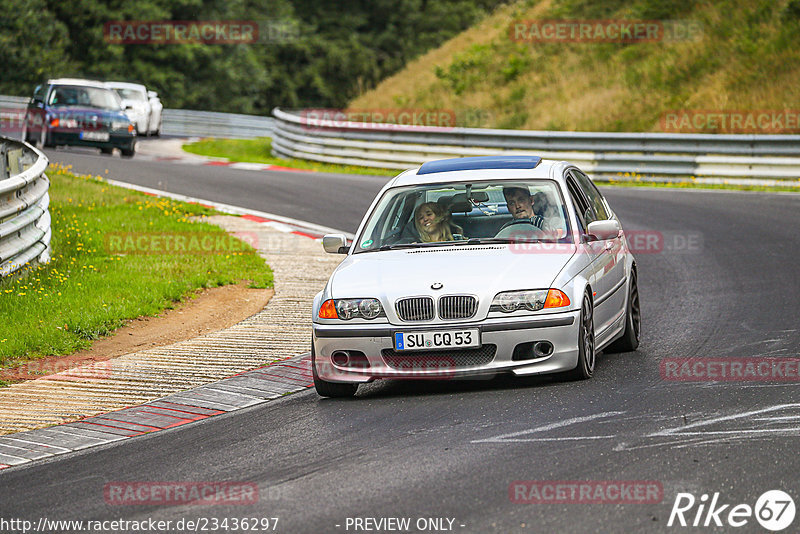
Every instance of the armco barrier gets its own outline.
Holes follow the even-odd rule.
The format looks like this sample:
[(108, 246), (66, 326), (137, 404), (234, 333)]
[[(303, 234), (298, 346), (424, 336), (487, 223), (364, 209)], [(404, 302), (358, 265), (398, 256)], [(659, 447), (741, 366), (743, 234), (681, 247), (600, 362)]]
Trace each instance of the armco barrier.
[[(163, 109), (162, 114), (162, 124), (161, 133), (168, 136), (197, 137), (244, 138), (267, 137), (272, 136), (272, 129), (275, 122), (273, 118), (261, 116), (175, 109)], [(0, 135), (15, 138), (20, 138), (26, 107), (29, 99), (25, 97), (5, 96), (0, 95)]]
[(273, 155), (332, 163), (391, 169), (405, 169), (430, 160), (454, 157), (505, 154), (535, 154), (546, 158), (572, 161), (596, 177), (632, 173), (648, 176), (734, 178), (795, 180), (800, 179), (800, 135), (678, 134), (532, 131), (466, 128), (452, 128), (348, 122), (315, 117), (313, 112), (288, 112), (275, 108), (272, 112), (276, 119), (273, 135)]
[(0, 277), (6, 276), (33, 262), (47, 262), (50, 258), (50, 245), (51, 235), (49, 206), (49, 181), (44, 173), (49, 163), (44, 154), (29, 145), (0, 136)]

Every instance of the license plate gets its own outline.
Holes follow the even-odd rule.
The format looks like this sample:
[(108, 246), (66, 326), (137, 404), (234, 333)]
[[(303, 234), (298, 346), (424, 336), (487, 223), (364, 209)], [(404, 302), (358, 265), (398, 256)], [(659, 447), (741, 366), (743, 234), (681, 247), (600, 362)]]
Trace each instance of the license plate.
[(399, 351), (410, 350), (427, 350), (457, 348), (476, 348), (481, 346), (479, 329), (469, 329), (467, 330), (435, 331), (419, 332), (399, 332), (395, 333), (395, 349)]
[(94, 141), (99, 141), (103, 142), (108, 141), (110, 137), (108, 132), (88, 131), (81, 131), (80, 136), (81, 140)]

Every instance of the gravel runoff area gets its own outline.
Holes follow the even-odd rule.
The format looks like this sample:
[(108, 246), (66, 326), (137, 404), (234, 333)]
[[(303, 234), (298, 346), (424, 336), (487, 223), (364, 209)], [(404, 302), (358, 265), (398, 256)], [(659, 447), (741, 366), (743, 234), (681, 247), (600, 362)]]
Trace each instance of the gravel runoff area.
[[(243, 217), (215, 216), (207, 219), (230, 232), (249, 234), (260, 254), (273, 269), (275, 277), (275, 295), (261, 312), (229, 328), (174, 344), (133, 353), (0, 389), (0, 434), (9, 434), (78, 420), (156, 400), (308, 352), (310, 341), (310, 320), (313, 295), (323, 288), (330, 274), (344, 256), (324, 254), (319, 240), (277, 229), (275, 224), (257, 222)], [(307, 386), (306, 373), (301, 373), (300, 382)]]

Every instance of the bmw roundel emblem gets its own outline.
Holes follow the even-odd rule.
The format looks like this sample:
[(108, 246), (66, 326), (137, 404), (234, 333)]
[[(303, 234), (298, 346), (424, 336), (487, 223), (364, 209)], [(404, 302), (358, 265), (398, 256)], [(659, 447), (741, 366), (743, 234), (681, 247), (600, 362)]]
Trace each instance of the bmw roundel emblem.
[(443, 286), (444, 285), (440, 282), (436, 282), (431, 285), (431, 289), (436, 290), (438, 290), (442, 288)]

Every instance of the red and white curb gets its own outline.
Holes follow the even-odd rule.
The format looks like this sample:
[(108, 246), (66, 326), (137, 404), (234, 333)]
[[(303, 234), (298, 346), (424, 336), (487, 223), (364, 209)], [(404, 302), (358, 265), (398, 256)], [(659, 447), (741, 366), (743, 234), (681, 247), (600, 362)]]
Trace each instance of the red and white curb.
[[(286, 394), (304, 390), (313, 385), (310, 355), (304, 354), (232, 376), (216, 382), (173, 394), (145, 404), (94, 416), (74, 422), (38, 429), (0, 436), (0, 470), (30, 462), (168, 429), (271, 401)], [(107, 183), (158, 197), (166, 197), (211, 208), (263, 224), (279, 231), (316, 239), (327, 233), (344, 233), (339, 230), (303, 221), (240, 207), (158, 190), (112, 180), (104, 179)]]
[(235, 375), (229, 378), (189, 390), (176, 393), (145, 404), (46, 428), (16, 433), (0, 437), (0, 470), (63, 454), (165, 430), (271, 401), (287, 394), (305, 390), (313, 385), (310, 356), (305, 354)]
[(165, 197), (214, 209), (223, 213), (241, 216), (246, 219), (261, 223), (282, 232), (291, 233), (314, 239), (320, 239), (324, 234), (334, 233), (345, 234), (349, 240), (354, 238), (353, 234), (336, 229), (300, 220), (278, 215), (213, 201), (145, 187), (115, 180), (100, 178), (105, 182), (115, 186), (138, 191), (150, 196)]
[(276, 165), (247, 162), (233, 162), (225, 160), (209, 159), (202, 159), (201, 157), (179, 156), (162, 156), (143, 154), (139, 154), (136, 159), (156, 162), (177, 163), (191, 165), (214, 166), (221, 166), (239, 170), (254, 171), (270, 171), (291, 172), (312, 173), (318, 172), (310, 169), (301, 169)]

